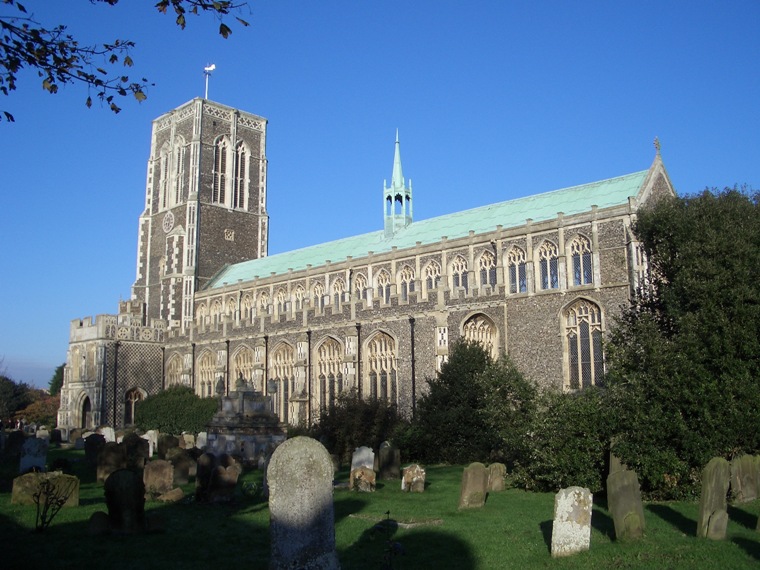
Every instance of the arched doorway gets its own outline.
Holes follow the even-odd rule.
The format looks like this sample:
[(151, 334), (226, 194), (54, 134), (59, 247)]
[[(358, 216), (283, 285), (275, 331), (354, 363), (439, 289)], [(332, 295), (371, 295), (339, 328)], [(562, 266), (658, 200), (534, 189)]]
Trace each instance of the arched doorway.
[(91, 402), (89, 397), (85, 397), (85, 398), (82, 404), (81, 415), (81, 423), (80, 427), (83, 429), (87, 429), (91, 427), (92, 421), (92, 417)]

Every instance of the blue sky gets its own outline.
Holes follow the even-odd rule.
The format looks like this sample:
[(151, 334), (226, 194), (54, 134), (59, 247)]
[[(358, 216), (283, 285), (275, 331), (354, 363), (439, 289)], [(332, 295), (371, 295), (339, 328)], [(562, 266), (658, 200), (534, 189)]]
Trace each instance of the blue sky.
[(0, 211), (0, 318), (0, 353), (6, 373), (16, 380), (46, 387), (56, 365), (65, 361), (70, 319), (116, 311), (119, 298), (128, 298), (134, 277), (138, 217), (142, 209), (152, 119), (204, 93), (203, 66), (214, 62), (209, 98), (268, 118), (270, 254), (382, 228), (382, 180), (390, 179), (395, 131), (399, 128), (404, 174), (413, 181), (416, 219), (647, 169), (654, 157), (653, 137), (660, 137), (663, 159), (679, 194), (743, 184), (760, 190), (760, 4), (756, 0), (724, 2), (637, 2), (380, 1), (376, 2), (281, 0), (253, 1), (241, 16), (252, 24), (248, 29), (229, 21), (234, 33), (226, 41), (216, 34), (217, 23), (209, 17), (190, 18), (183, 32), (146, 2), (123, 1), (114, 8), (78, 0), (25, 0), (26, 8), (46, 25), (65, 23), (82, 44), (125, 39), (135, 40), (133, 75), (155, 82), (143, 104), (124, 99), (119, 116), (97, 106), (85, 108), (86, 89), (69, 86), (53, 97), (42, 90), (35, 73), (22, 73), (16, 93), (0, 99), (0, 109), (14, 113), (16, 123), (0, 123), (0, 165), (3, 205)]

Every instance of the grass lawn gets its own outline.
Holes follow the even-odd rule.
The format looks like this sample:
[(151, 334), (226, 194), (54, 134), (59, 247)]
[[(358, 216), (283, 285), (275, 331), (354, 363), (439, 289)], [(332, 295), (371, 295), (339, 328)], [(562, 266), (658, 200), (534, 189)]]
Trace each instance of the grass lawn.
[[(695, 538), (698, 504), (689, 502), (645, 504), (647, 535), (639, 541), (624, 543), (614, 542), (612, 521), (602, 497), (595, 497), (590, 551), (562, 559), (551, 559), (550, 550), (554, 495), (547, 493), (529, 493), (513, 489), (490, 495), (484, 509), (457, 511), (461, 466), (431, 466), (427, 468), (427, 486), (424, 494), (402, 494), (399, 481), (379, 481), (375, 494), (360, 494), (343, 489), (335, 489), (336, 542), (342, 569), (381, 569), (389, 541), (401, 543), (404, 553), (393, 558), (393, 568), (419, 569), (574, 568), (709, 568), (734, 569), (760, 566), (760, 534), (755, 531), (760, 502), (729, 507), (728, 539), (718, 542)], [(163, 533), (123, 536), (91, 537), (86, 530), (91, 513), (106, 510), (102, 485), (95, 484), (94, 470), (86, 469), (81, 451), (50, 449), (49, 462), (60, 456), (73, 460), (74, 472), (81, 478), (80, 507), (62, 509), (45, 533), (34, 532), (36, 507), (11, 505), (10, 483), (18, 463), (0, 463), (0, 568), (6, 570), (48, 568), (109, 568), (225, 568), (267, 569), (269, 556), (268, 507), (262, 496), (244, 492), (240, 484), (237, 499), (233, 505), (203, 505), (189, 501), (172, 505), (146, 502), (146, 516), (163, 518), (167, 529)], [(261, 473), (252, 470), (241, 477), (243, 483), (261, 483)], [(192, 497), (194, 484), (184, 487), (187, 496)], [(388, 518), (389, 522), (377, 529), (376, 524)], [(339, 480), (347, 480), (347, 473), (339, 473)]]

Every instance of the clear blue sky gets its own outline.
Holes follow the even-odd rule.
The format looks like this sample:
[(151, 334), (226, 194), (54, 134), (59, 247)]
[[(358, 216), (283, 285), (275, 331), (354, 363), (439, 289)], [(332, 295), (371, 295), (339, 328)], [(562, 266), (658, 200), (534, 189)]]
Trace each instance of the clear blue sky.
[(189, 18), (184, 32), (154, 10), (152, 1), (124, 0), (114, 8), (78, 0), (25, 0), (26, 8), (47, 25), (65, 23), (82, 44), (119, 39), (135, 40), (133, 75), (156, 82), (143, 104), (124, 99), (121, 114), (84, 106), (86, 90), (69, 86), (53, 97), (42, 90), (36, 74), (22, 73), (16, 93), (0, 99), (0, 109), (14, 113), (16, 123), (0, 123), (0, 166), (3, 204), (0, 210), (0, 317), (0, 354), (9, 377), (46, 387), (56, 365), (65, 361), (70, 319), (116, 311), (119, 298), (128, 298), (135, 275), (137, 219), (142, 209), (152, 119), (204, 93), (203, 66), (216, 63), (208, 98), (268, 117), (270, 254), (382, 228), (382, 181), (391, 176), (395, 129), (399, 128), (405, 177), (413, 179), (416, 219), (647, 169), (654, 157), (653, 137), (661, 139), (663, 160), (680, 194), (743, 183), (760, 190), (760, 1), (529, 2), (428, 0), (382, 2), (254, 0), (242, 16), (252, 24), (248, 29), (229, 21), (234, 33), (226, 41), (216, 34), (217, 23), (207, 17)]

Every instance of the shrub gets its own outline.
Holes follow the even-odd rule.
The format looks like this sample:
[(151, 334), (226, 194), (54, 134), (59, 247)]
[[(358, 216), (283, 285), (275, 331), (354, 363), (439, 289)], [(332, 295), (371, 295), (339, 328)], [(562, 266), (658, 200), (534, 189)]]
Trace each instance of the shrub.
[(185, 431), (195, 433), (205, 430), (207, 425), (218, 408), (218, 400), (214, 398), (200, 398), (190, 388), (182, 386), (173, 386), (157, 394), (137, 403), (135, 413), (135, 423), (142, 430), (156, 429), (164, 433), (179, 434)]

